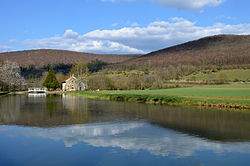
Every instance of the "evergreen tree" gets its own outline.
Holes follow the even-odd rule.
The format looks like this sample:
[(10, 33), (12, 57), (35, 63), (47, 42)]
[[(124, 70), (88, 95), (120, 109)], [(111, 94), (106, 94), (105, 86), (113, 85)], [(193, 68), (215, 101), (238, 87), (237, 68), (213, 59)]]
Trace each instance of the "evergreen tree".
[(60, 87), (60, 85), (56, 77), (52, 66), (51, 65), (49, 71), (48, 75), (45, 80), (43, 84), (43, 86), (47, 87), (49, 90), (54, 90)]

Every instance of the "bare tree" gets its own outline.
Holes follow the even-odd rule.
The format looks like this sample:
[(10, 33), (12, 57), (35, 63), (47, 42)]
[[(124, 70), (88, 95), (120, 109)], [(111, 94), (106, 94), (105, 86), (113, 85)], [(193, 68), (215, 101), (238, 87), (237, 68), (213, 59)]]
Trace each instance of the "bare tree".
[(21, 76), (20, 69), (20, 68), (17, 63), (12, 62), (8, 61), (5, 62), (0, 64), (0, 85), (1, 89), (11, 91), (19, 90), (23, 89), (26, 84), (25, 79)]
[(89, 84), (88, 83), (87, 77), (89, 76), (89, 71), (87, 65), (84, 61), (81, 61), (73, 65), (71, 70), (70, 73), (70, 74), (75, 76), (80, 82), (84, 82), (85, 84)]

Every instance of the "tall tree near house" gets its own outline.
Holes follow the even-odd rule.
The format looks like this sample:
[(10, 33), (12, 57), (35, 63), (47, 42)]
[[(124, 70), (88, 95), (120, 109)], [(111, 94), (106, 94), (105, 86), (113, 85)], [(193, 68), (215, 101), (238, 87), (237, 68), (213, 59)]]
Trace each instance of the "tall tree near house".
[(88, 75), (89, 71), (86, 63), (82, 61), (79, 62), (73, 65), (72, 70), (71, 68), (70, 74), (71, 74), (77, 77), (83, 77)]
[(50, 66), (49, 72), (43, 84), (43, 86), (47, 87), (49, 90), (55, 90), (61, 87), (60, 86), (60, 85), (56, 77), (52, 66)]
[(83, 82), (87, 83), (87, 77), (89, 74), (89, 70), (87, 64), (82, 61), (79, 62), (73, 65), (72, 70), (71, 68), (70, 74), (75, 76), (78, 79)]

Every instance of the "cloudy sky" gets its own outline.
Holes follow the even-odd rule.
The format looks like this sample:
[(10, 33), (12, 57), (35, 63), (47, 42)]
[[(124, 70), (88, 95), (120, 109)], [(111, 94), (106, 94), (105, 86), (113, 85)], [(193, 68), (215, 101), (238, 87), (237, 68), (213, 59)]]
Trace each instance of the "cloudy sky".
[(242, 0), (59, 0), (0, 0), (0, 18), (1, 22), (0, 31), (0, 52), (7, 51), (46, 48), (61, 49), (85, 52), (100, 53), (146, 53), (206, 36), (220, 34), (250, 34), (250, 22), (249, 11), (250, 1)]

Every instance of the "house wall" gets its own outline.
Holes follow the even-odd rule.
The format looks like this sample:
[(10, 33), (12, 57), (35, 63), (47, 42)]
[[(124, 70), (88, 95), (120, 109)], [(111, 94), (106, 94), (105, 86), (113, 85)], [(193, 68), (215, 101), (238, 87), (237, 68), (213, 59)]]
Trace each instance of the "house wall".
[(86, 84), (80, 82), (74, 77), (73, 77), (69, 78), (69, 79), (65, 81), (66, 82), (62, 84), (63, 91), (72, 91), (85, 90), (87, 88)]

